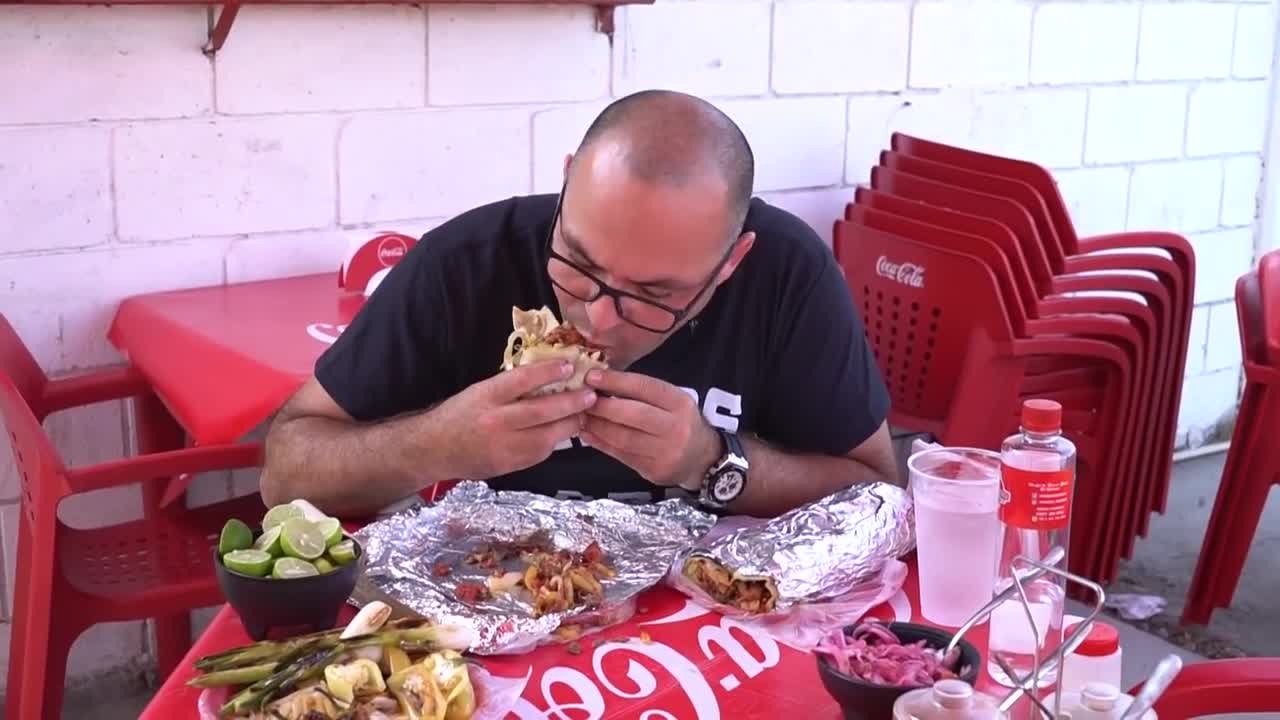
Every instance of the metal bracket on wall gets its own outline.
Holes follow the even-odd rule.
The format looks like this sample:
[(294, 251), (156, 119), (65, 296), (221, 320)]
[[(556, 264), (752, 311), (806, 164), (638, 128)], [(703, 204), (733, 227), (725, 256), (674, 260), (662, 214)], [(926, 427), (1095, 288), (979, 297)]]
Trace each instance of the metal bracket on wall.
[[(615, 29), (615, 11), (618, 5), (635, 4), (653, 4), (654, 0), (603, 0), (596, 4), (588, 0), (369, 0), (345, 0), (351, 4), (407, 4), (420, 5), (443, 4), (471, 4), (484, 2), (514, 5), (544, 3), (567, 5), (593, 5), (595, 10), (595, 30), (606, 35), (612, 46)], [(208, 5), (208, 40), (202, 49), (205, 54), (212, 57), (224, 46), (244, 0), (227, 0), (221, 3)], [(306, 2), (306, 0), (249, 0), (266, 4), (288, 4)], [(121, 0), (122, 4), (158, 4), (166, 0)], [(50, 2), (61, 3), (67, 0), (25, 0), (26, 2), (41, 3)], [(320, 0), (326, 4), (344, 4), (344, 0)], [(0, 4), (10, 2), (14, 0), (0, 0)], [(91, 1), (86, 4), (99, 4)], [(24, 0), (15, 0), (21, 4)]]
[(232, 25), (240, 9), (240, 3), (235, 0), (231, 0), (217, 8), (211, 5), (208, 9), (208, 40), (203, 49), (204, 54), (211, 56), (221, 49), (226, 40)]

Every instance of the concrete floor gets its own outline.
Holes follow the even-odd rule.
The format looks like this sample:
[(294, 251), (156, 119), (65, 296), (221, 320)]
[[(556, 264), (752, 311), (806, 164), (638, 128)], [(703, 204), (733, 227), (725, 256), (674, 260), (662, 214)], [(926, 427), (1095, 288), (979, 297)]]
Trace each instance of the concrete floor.
[(1180, 627), (1179, 619), (1213, 505), (1225, 456), (1222, 452), (1176, 464), (1166, 514), (1153, 516), (1148, 537), (1138, 542), (1133, 558), (1123, 565), (1120, 576), (1109, 592), (1134, 592), (1157, 595), (1167, 599), (1167, 608), (1158, 616), (1135, 625), (1211, 657), (1250, 656), (1280, 656), (1280, 566), (1280, 554), (1273, 554), (1280, 541), (1280, 502), (1273, 496), (1265, 509), (1231, 607), (1217, 610), (1207, 628)]
[[(1181, 629), (1177, 621), (1214, 499), (1225, 455), (1217, 454), (1179, 463), (1175, 467), (1167, 514), (1152, 518), (1149, 536), (1138, 543), (1134, 558), (1123, 565), (1120, 579), (1108, 591), (1162, 595), (1168, 602), (1165, 612), (1149, 620), (1131, 623), (1109, 617), (1121, 630), (1124, 651), (1123, 676), (1126, 686), (1142, 681), (1165, 655), (1173, 652), (1192, 662), (1206, 656), (1259, 655), (1280, 656), (1280, 604), (1273, 599), (1280, 595), (1280, 556), (1267, 552), (1280, 542), (1280, 503), (1272, 502), (1264, 515), (1232, 608), (1218, 611), (1208, 628)], [(104, 693), (90, 689), (69, 693), (63, 718), (106, 720), (136, 719), (151, 694), (142, 689)], [(1068, 612), (1083, 614), (1082, 606), (1071, 605)], [(1280, 715), (1252, 716), (1276, 718)]]

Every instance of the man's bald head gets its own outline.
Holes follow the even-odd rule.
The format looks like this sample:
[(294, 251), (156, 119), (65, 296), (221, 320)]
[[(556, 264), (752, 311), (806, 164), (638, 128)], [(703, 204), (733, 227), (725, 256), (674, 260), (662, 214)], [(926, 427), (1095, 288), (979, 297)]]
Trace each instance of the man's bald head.
[(594, 147), (608, 143), (612, 152), (619, 153), (628, 172), (640, 180), (680, 187), (709, 176), (718, 178), (727, 188), (727, 217), (733, 233), (740, 232), (747, 213), (753, 189), (754, 159), (749, 143), (737, 125), (724, 113), (707, 101), (679, 92), (647, 89), (619, 99), (604, 109), (587, 130), (576, 154), (582, 156)]

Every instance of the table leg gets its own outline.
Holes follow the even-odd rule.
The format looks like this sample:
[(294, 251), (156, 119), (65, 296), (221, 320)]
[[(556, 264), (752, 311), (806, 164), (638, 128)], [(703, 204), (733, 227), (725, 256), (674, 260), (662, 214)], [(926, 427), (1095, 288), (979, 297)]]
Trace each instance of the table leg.
[[(182, 449), (185, 444), (185, 432), (156, 395), (150, 393), (134, 400), (135, 429), (139, 454)], [(185, 610), (179, 613), (154, 618), (158, 677), (163, 681), (177, 666), (189, 648), (191, 641), (191, 624), (189, 612)], [(149, 481), (142, 485), (144, 519), (153, 524), (164, 523), (185, 511), (184, 503), (176, 503), (166, 506), (163, 502), (169, 484), (178, 481), (171, 477), (167, 482)]]

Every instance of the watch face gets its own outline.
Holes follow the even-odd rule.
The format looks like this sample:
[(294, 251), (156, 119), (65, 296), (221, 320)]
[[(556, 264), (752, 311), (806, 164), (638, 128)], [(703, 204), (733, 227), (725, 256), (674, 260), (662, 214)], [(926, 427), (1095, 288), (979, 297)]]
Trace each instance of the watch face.
[(744, 476), (740, 470), (731, 469), (724, 472), (716, 478), (711, 489), (712, 496), (717, 502), (726, 503), (733, 500), (742, 492), (744, 485)]

